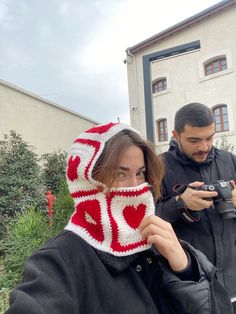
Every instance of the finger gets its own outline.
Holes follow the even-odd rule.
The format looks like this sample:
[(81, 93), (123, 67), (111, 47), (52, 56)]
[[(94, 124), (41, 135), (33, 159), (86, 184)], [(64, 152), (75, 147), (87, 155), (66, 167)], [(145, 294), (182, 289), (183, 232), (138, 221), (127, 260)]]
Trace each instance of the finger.
[(165, 239), (167, 239), (169, 240), (173, 238), (173, 232), (169, 230), (163, 229), (162, 227), (152, 224), (149, 225), (141, 230), (141, 235), (143, 239), (147, 239), (149, 237), (153, 235), (157, 235)]
[(172, 229), (172, 227), (170, 223), (155, 215), (152, 215), (144, 217), (139, 227), (140, 230), (142, 230), (146, 228), (147, 226), (152, 225), (150, 224), (156, 225), (165, 230), (166, 229)]
[(233, 189), (234, 187), (235, 189), (236, 185), (234, 180), (230, 180), (230, 185), (231, 185)]
[(212, 206), (213, 205), (213, 201), (211, 200), (206, 200), (202, 199), (201, 202), (202, 203), (198, 202), (202, 205), (202, 208), (208, 208)]
[(197, 188), (202, 186), (203, 184), (204, 186), (204, 182), (196, 181), (189, 184), (190, 187), (196, 187)]
[(199, 191), (195, 191), (193, 194), (193, 196), (196, 196), (200, 198), (208, 198), (215, 197), (219, 194), (215, 191), (207, 191), (197, 190)]
[[(171, 250), (170, 248), (172, 247), (176, 247), (175, 243), (173, 246), (173, 244), (174, 242), (169, 240), (169, 239), (164, 238), (160, 235), (159, 234), (155, 234), (153, 235), (149, 235), (147, 238), (147, 242), (150, 244), (155, 244), (156, 249), (163, 255), (165, 256), (168, 252), (169, 254)], [(167, 253), (164, 253), (165, 252)]]

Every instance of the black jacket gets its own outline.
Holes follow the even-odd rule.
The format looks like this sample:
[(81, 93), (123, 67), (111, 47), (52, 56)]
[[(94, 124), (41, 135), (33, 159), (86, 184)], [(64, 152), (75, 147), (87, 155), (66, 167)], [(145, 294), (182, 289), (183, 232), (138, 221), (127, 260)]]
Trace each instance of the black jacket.
[(230, 153), (213, 147), (206, 161), (202, 164), (197, 163), (189, 159), (179, 151), (176, 143), (172, 140), (169, 151), (163, 154), (164, 159), (166, 166), (166, 172), (163, 184), (163, 199), (156, 205), (156, 214), (166, 220), (172, 223), (174, 229), (179, 238), (189, 242), (193, 247), (202, 251), (215, 266), (216, 264), (218, 271), (218, 277), (220, 281), (227, 289), (230, 293), (233, 300), (236, 296), (236, 219), (232, 219), (224, 220), (221, 215), (217, 213), (214, 207), (200, 211), (200, 220), (195, 222), (187, 222), (179, 215), (175, 198), (176, 194), (173, 190), (174, 184), (188, 184), (195, 181), (202, 181), (206, 184), (212, 183), (220, 179), (227, 181), (232, 179), (236, 180), (236, 156)]
[(183, 272), (177, 275), (171, 272), (166, 261), (155, 251), (151, 249), (141, 253), (126, 257), (115, 257), (111, 255), (94, 249), (78, 236), (69, 231), (65, 231), (57, 237), (51, 240), (42, 248), (33, 254), (26, 262), (24, 280), (12, 293), (10, 299), (11, 305), (6, 314), (98, 314), (166, 314), (175, 313), (182, 314), (186, 313), (193, 314), (211, 314), (233, 313), (229, 297), (223, 288), (215, 279), (215, 268), (202, 253), (196, 251), (190, 246), (183, 244), (191, 257), (192, 280), (181, 280), (180, 277), (190, 275)]

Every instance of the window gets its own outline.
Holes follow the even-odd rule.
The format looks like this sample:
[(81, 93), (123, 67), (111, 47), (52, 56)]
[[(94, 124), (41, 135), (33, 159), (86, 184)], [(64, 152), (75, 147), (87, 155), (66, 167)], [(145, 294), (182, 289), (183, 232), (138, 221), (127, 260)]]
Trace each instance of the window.
[(152, 84), (152, 93), (156, 93), (167, 89), (167, 82), (166, 78), (162, 78), (157, 80)]
[(229, 131), (229, 122), (228, 118), (227, 105), (219, 105), (213, 109), (214, 117), (215, 115), (216, 127), (216, 132), (220, 132)]
[(206, 76), (209, 75), (222, 71), (226, 70), (227, 68), (227, 61), (225, 56), (218, 58), (211, 61), (205, 64), (205, 74)]
[(159, 142), (168, 141), (168, 137), (167, 124), (167, 119), (162, 119), (158, 121), (157, 120), (157, 124), (158, 140)]

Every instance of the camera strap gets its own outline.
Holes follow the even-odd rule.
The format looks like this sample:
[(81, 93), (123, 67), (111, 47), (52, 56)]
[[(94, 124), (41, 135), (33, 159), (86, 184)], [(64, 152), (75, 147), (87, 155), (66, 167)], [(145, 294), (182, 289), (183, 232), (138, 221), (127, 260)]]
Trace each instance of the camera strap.
[(187, 208), (187, 207), (184, 201), (181, 197), (181, 194), (190, 186), (183, 184), (176, 184), (173, 188), (173, 190), (179, 197), (177, 201), (176, 202), (177, 209), (179, 214), (182, 219), (189, 223), (196, 222), (200, 220), (200, 213), (198, 212), (193, 211)]

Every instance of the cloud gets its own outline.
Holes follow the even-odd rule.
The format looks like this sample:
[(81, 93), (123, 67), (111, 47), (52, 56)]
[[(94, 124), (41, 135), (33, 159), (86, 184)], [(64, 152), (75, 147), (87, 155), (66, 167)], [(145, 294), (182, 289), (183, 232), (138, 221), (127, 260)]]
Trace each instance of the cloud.
[(71, 12), (71, 8), (68, 2), (63, 2), (59, 4), (59, 8), (58, 11), (60, 15), (64, 16), (68, 16)]
[(0, 21), (1, 23), (4, 19), (7, 13), (7, 8), (6, 1), (2, 1), (1, 3), (0, 1)]
[(1, 42), (0, 59), (0, 68), (1, 78), (39, 95), (47, 98), (93, 119), (103, 122), (111, 120), (115, 121), (118, 117), (123, 121), (129, 123), (128, 89), (126, 67), (123, 62), (125, 55), (125, 49), (196, 13), (218, 1), (212, 0), (181, 0), (177, 1), (169, 0), (162, 2), (158, 0), (69, 0), (45, 0), (35, 1), (13, 0), (0, 0), (0, 38)]

